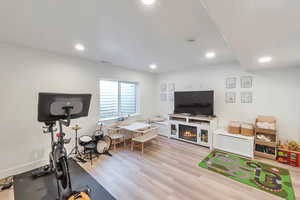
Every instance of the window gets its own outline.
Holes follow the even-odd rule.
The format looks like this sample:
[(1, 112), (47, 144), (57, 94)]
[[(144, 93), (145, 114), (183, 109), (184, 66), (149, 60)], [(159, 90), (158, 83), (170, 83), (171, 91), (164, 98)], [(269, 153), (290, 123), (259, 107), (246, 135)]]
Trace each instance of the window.
[(100, 80), (100, 120), (107, 119), (111, 119), (116, 118), (122, 116), (132, 115), (137, 113), (137, 83), (126, 82), (120, 81), (114, 81)]

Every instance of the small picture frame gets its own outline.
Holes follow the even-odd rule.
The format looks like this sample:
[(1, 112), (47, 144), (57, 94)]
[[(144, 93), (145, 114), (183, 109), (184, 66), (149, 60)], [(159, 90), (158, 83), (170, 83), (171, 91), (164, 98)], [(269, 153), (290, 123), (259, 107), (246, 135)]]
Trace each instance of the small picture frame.
[(168, 86), (168, 91), (170, 92), (174, 92), (175, 90), (175, 84), (173, 83), (169, 83)]
[(253, 86), (253, 77), (251, 76), (242, 76), (241, 79), (241, 88), (252, 88)]
[(227, 89), (231, 89), (236, 88), (236, 80), (238, 80), (234, 77), (229, 77), (231, 78), (227, 78), (226, 81), (226, 87)]
[(173, 102), (174, 100), (174, 93), (170, 93), (169, 92), (168, 97), (169, 102)]
[(161, 93), (160, 95), (160, 99), (163, 103), (164, 102), (167, 100), (167, 94), (165, 93)]
[(253, 102), (253, 93), (251, 92), (246, 91), (248, 92), (242, 92), (240, 93), (241, 99), (241, 103), (245, 103), (244, 104), (248, 103), (248, 104)]
[(166, 92), (167, 90), (167, 84), (166, 83), (162, 83), (160, 86), (160, 91), (162, 92)]
[(236, 92), (226, 92), (225, 95), (225, 101), (227, 104), (232, 103), (236, 103)]

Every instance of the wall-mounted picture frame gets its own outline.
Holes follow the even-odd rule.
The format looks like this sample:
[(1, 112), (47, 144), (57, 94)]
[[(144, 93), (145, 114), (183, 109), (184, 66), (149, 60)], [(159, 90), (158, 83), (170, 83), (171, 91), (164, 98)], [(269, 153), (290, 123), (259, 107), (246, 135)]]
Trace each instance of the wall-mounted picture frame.
[(226, 92), (225, 95), (225, 103), (229, 104), (230, 103), (236, 103), (236, 92)]
[(226, 78), (226, 88), (228, 89), (232, 89), (236, 88), (237, 83), (235, 82), (237, 82), (237, 78), (233, 77), (228, 77), (230, 78)]
[(174, 102), (174, 93), (170, 93), (169, 92), (168, 97), (169, 102)]
[(162, 83), (160, 86), (160, 92), (166, 92), (167, 90), (167, 84), (166, 83)]
[(175, 83), (169, 83), (168, 86), (168, 91), (170, 92), (174, 92), (175, 90)]
[(245, 91), (247, 92), (241, 92), (240, 95), (241, 99), (241, 103), (242, 103), (246, 104), (247, 102), (247, 104), (252, 103), (253, 103), (253, 93), (249, 91)]
[(161, 93), (160, 96), (160, 100), (163, 102), (167, 101), (167, 94), (165, 93)]
[(252, 88), (253, 86), (253, 77), (251, 76), (242, 76), (240, 79), (241, 83), (240, 81), (241, 85), (241, 88)]

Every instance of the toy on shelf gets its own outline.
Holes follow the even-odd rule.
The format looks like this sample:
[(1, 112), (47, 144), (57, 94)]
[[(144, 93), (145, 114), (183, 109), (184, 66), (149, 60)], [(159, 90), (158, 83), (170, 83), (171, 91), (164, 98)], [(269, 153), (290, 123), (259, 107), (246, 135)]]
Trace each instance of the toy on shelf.
[(268, 142), (272, 142), (272, 141), (271, 137), (263, 134), (257, 134), (256, 136), (256, 140), (257, 139), (261, 141)]
[(288, 149), (292, 151), (299, 151), (300, 150), (299, 146), (300, 147), (298, 142), (294, 141), (292, 141), (288, 143)]
[(263, 129), (275, 130), (276, 129), (275, 124), (275, 122), (264, 122), (258, 121), (256, 124), (257, 127)]
[(286, 164), (297, 167), (300, 167), (300, 146), (298, 142), (294, 141), (287, 142), (285, 143), (281, 143), (279, 140), (277, 155), (277, 160), (278, 162)]

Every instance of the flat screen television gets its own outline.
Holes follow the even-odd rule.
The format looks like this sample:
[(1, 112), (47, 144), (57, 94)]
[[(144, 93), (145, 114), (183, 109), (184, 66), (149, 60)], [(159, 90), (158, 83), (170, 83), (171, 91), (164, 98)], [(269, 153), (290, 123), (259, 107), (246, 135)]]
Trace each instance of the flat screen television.
[(193, 115), (198, 115), (213, 116), (214, 114), (214, 91), (185, 91), (183, 92), (175, 92), (174, 103), (174, 112), (175, 114), (186, 113)]

